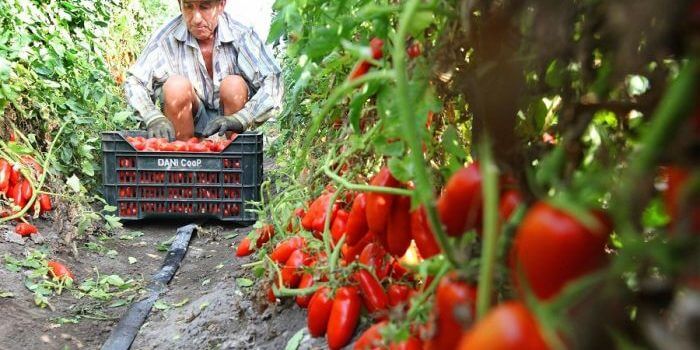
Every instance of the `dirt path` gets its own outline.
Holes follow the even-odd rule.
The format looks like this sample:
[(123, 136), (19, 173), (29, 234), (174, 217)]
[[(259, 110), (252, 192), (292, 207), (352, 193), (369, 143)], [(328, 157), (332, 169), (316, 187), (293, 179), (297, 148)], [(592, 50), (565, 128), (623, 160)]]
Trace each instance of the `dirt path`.
[[(247, 277), (254, 281), (249, 269), (239, 267), (251, 259), (234, 258), (231, 245), (239, 241), (251, 229), (204, 225), (192, 242), (180, 269), (134, 342), (132, 349), (171, 349), (176, 348), (199, 349), (282, 349), (293, 335), (305, 326), (305, 312), (294, 305), (291, 299), (273, 307), (263, 301), (265, 288), (259, 282), (249, 287), (240, 287), (235, 278)], [(13, 272), (3, 265), (0, 269), (0, 292), (8, 292), (15, 296), (0, 299), (0, 349), (94, 349), (100, 347), (119, 318), (127, 309), (127, 305), (118, 305), (125, 296), (101, 303), (87, 296), (79, 300), (69, 292), (49, 299), (55, 311), (35, 306), (33, 294), (23, 285), (27, 271)], [(40, 221), (39, 226), (48, 241), (41, 246), (29, 241), (26, 246), (0, 241), (0, 256), (9, 255), (20, 260), (24, 251), (44, 249), (50, 258), (65, 262), (73, 271), (80, 283), (91, 277), (117, 275), (126, 281), (132, 279), (143, 284), (161, 265), (165, 252), (157, 250), (158, 245), (174, 235), (176, 228), (187, 222), (165, 223), (148, 222), (129, 225), (112, 237), (90, 240), (94, 244), (80, 246), (80, 259), (75, 259), (58, 244), (58, 235), (51, 231), (50, 222)], [(300, 349), (323, 348), (325, 344), (322, 339), (313, 340), (306, 337)], [(131, 294), (138, 300), (139, 294), (135, 288)]]

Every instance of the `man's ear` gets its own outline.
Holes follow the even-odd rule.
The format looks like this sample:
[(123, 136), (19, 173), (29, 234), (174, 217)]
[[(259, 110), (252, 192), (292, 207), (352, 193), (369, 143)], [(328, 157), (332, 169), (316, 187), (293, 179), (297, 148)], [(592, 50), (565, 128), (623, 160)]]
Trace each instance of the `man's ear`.
[(220, 4), (221, 8), (222, 13), (223, 12), (225, 8), (226, 4), (226, 0), (221, 0)]

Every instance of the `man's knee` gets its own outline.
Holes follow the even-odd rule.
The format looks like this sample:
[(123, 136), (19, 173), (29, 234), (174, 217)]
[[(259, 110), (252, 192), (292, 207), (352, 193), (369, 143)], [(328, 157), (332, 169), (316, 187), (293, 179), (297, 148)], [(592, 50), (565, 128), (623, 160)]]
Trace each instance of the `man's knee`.
[(193, 103), (194, 100), (193, 87), (190, 81), (186, 77), (176, 75), (168, 78), (163, 86), (164, 101), (166, 105), (170, 105), (174, 107), (184, 107), (185, 105)]
[(238, 75), (229, 75), (222, 80), (220, 87), (220, 97), (225, 109), (232, 113), (234, 113), (243, 108), (248, 99), (248, 86), (244, 79)]

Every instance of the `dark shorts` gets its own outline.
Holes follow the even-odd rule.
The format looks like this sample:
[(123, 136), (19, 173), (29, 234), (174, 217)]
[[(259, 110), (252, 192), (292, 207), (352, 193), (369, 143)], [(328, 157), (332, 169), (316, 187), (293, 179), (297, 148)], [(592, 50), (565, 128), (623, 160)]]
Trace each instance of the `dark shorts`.
[[(195, 112), (193, 117), (195, 133), (199, 136), (201, 135), (209, 121), (210, 121), (220, 116), (219, 110), (206, 108), (204, 102), (200, 100), (197, 95), (198, 106), (198, 110)], [(162, 87), (156, 88), (156, 93), (161, 110), (162, 111), (164, 103), (164, 96)]]

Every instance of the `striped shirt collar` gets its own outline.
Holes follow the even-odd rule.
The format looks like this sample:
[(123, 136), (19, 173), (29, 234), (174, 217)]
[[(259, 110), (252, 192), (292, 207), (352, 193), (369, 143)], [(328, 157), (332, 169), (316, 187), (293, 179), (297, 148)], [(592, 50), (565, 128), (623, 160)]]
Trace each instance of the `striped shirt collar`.
[[(196, 39), (188, 30), (184, 19), (181, 14), (179, 17), (179, 22), (172, 34), (174, 38), (181, 42), (182, 42), (191, 47), (199, 47)], [(215, 46), (219, 46), (223, 43), (230, 43), (234, 41), (234, 34), (231, 30), (227, 22), (227, 17), (223, 14), (219, 16), (219, 22), (217, 29)]]

